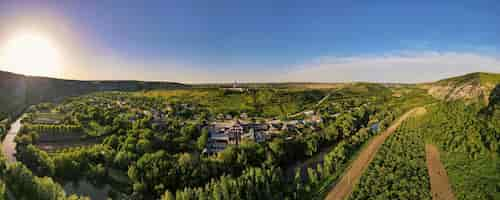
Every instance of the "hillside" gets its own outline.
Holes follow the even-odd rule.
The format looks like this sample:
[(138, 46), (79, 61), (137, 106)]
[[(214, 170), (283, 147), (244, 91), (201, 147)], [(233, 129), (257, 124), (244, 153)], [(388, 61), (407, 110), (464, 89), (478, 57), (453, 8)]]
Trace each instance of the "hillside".
[(450, 101), (462, 99), (468, 101), (477, 101), (481, 102), (488, 103), (490, 94), (493, 89), (500, 83), (500, 74), (478, 72), (441, 80), (434, 83), (421, 85), (428, 90), (429, 94), (436, 98), (445, 100)]
[[(57, 100), (63, 97), (70, 96), (75, 96), (92, 92), (117, 90), (124, 91), (130, 91), (154, 89), (188, 88), (232, 87), (232, 84), (214, 84), (184, 85), (179, 83), (167, 82), (120, 81), (89, 81), (67, 80), (42, 77), (34, 77), (5, 72), (0, 71), (0, 91), (2, 95), (0, 98), (0, 119), (5, 118), (9, 114), (15, 113), (19, 111), (27, 105), (34, 104), (45, 101)], [(453, 100), (463, 99), (469, 101), (478, 101), (488, 103), (491, 92), (500, 81), (500, 74), (486, 73), (478, 72), (441, 80), (433, 83), (419, 85), (428, 91), (429, 94), (436, 98), (450, 101)], [(259, 84), (251, 83), (238, 84), (238, 87), (280, 88), (315, 89), (328, 89), (335, 88), (339, 89), (347, 87), (351, 88), (357, 88), (361, 90), (379, 88), (384, 84), (360, 83), (263, 83)]]
[(498, 123), (500, 120), (500, 85), (499, 83), (491, 93), (489, 100), (489, 104), (487, 108), (487, 113), (493, 120), (494, 121)]
[(74, 96), (99, 91), (109, 91), (113, 90), (128, 91), (155, 89), (185, 88), (189, 86), (178, 83), (168, 82), (154, 82), (132, 81), (87, 81), (67, 80), (51, 78), (26, 76), (23, 75), (0, 71), (0, 99), (0, 120), (6, 117), (10, 114), (17, 113), (27, 105), (34, 104), (45, 101), (57, 100), (63, 97), (70, 96)]

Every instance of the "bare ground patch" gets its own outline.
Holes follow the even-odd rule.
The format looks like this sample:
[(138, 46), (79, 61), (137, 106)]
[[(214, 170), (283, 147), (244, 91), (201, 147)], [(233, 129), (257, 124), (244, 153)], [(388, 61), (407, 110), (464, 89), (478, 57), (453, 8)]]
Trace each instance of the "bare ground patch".
[(455, 200), (454, 194), (453, 194), (447, 173), (440, 159), (439, 151), (434, 145), (430, 144), (426, 144), (426, 160), (429, 173), (430, 180), (431, 186), (431, 191), (433, 200)]

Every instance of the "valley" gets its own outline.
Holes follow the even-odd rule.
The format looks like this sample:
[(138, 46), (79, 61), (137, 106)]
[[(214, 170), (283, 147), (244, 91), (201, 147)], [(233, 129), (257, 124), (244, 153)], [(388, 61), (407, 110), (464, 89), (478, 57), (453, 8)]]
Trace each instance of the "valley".
[[(388, 84), (366, 83), (334, 84), (232, 84), (190, 85), (171, 83), (134, 82), (130, 87), (124, 82), (104, 84), (102, 90), (95, 86), (85, 89), (54, 93), (37, 100), (28, 100), (12, 109), (4, 106), (2, 128), (3, 139), (0, 175), (4, 191), (22, 199), (253, 199), (434, 199), (433, 172), (427, 168), (426, 146), (432, 145), (443, 170), (447, 171), (449, 187), (456, 199), (497, 199), (500, 179), (498, 168), (500, 129), (497, 118), (500, 75), (476, 73), (432, 83), (416, 84)], [(53, 80), (74, 86), (97, 83)], [(65, 84), (50, 84), (48, 91)], [(18, 98), (19, 92), (12, 92), (12, 97)], [(16, 77), (28, 82), (29, 77)]]

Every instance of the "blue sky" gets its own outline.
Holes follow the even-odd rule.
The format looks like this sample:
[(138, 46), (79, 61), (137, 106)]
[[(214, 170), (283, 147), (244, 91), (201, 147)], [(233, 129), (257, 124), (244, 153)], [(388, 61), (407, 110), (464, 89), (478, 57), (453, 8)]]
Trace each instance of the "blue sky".
[[(223, 82), (236, 80), (249, 82), (302, 81), (334, 82), (339, 81), (393, 81), (416, 82), (435, 80), (447, 76), (476, 71), (500, 72), (499, 58), (500, 32), (500, 3), (496, 1), (463, 1), (457, 0), (429, 1), (315, 1), (263, 0), (241, 1), (230, 0), (218, 1), (127, 1), (121, 0), (93, 1), (44, 1), (2, 0), (0, 4), (0, 25), (0, 39), (12, 29), (29, 25), (46, 31), (67, 50), (72, 60), (60, 77), (80, 79), (116, 79), (169, 80), (187, 82)], [(450, 64), (449, 59), (456, 61)]]

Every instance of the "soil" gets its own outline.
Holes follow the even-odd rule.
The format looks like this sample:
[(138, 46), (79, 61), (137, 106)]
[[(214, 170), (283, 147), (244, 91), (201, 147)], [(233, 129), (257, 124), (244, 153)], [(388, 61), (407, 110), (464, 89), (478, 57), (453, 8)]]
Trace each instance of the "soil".
[(451, 187), (447, 173), (443, 165), (440, 160), (439, 150), (435, 146), (431, 144), (426, 144), (426, 158), (429, 175), (430, 179), (431, 187), (431, 191), (433, 200), (455, 200)]

